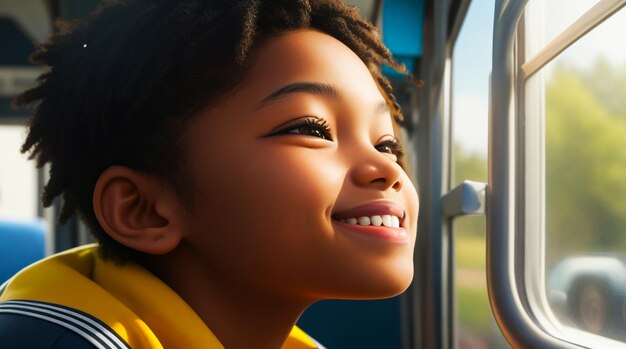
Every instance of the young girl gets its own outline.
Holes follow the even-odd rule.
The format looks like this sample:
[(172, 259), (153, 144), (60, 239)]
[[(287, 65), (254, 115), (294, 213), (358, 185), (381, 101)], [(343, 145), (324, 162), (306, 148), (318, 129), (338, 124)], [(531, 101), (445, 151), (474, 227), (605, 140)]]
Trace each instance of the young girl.
[(417, 223), (418, 201), (415, 189), (399, 163), (400, 143), (394, 135), (394, 119), (400, 117), (389, 83), (380, 73), (382, 63), (397, 67), (373, 26), (360, 18), (356, 10), (338, 1), (131, 0), (108, 2), (85, 22), (64, 27), (34, 53), (33, 61), (50, 66), (39, 85), (16, 99), (17, 104), (34, 106), (34, 115), (23, 151), (30, 151), (40, 165), (50, 164), (50, 178), (42, 198), (45, 206), (61, 195), (64, 201), (61, 222), (78, 212), (100, 243), (62, 253), (29, 267), (8, 282), (0, 297), (0, 348), (322, 348), (294, 325), (307, 306), (321, 299), (369, 299), (395, 296), (407, 288), (413, 276), (412, 256)]

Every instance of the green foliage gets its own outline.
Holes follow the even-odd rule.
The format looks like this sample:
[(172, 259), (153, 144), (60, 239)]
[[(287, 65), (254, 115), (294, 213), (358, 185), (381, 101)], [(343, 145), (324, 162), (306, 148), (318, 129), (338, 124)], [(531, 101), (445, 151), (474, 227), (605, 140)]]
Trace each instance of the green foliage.
[(457, 303), (457, 310), (460, 326), (466, 330), (483, 335), (487, 335), (490, 329), (492, 318), (488, 297), (486, 281), (486, 245), (484, 236), (473, 236), (464, 231), (458, 229), (458, 223), (464, 219), (470, 218), (468, 217), (458, 219), (455, 223), (456, 251), (456, 266), (455, 271)]
[(477, 332), (483, 334), (487, 334), (491, 326), (492, 317), (489, 302), (488, 295), (485, 289), (478, 289), (459, 286), (457, 289), (457, 301), (459, 320), (463, 327), (470, 329), (474, 332)]
[(612, 115), (624, 118), (626, 115), (626, 91), (623, 89), (626, 88), (626, 65), (622, 67), (613, 67), (606, 57), (599, 56), (594, 65), (589, 71), (582, 71), (576, 72), (584, 83), (589, 87), (589, 90), (593, 95)]
[[(585, 77), (593, 74), (557, 67), (546, 88), (546, 227), (548, 248), (560, 250), (559, 255), (578, 252), (601, 251), (626, 251), (626, 104), (624, 96), (626, 89), (626, 73), (610, 69), (612, 75), (605, 71), (607, 63), (600, 61), (595, 68), (603, 85)], [(612, 90), (605, 90), (608, 85)]]
[(459, 229), (459, 223), (468, 218), (481, 218), (477, 216), (475, 217), (465, 217), (457, 218), (455, 222), (456, 250), (456, 262), (457, 268), (469, 268), (485, 270), (486, 262), (486, 241), (484, 233), (479, 236), (465, 230)]
[[(459, 144), (455, 144), (453, 154), (454, 173), (453, 188), (464, 180), (468, 180), (480, 182), (487, 182), (487, 161), (484, 155), (476, 153), (468, 152), (462, 148)], [(485, 236), (485, 218), (482, 214), (481, 216), (468, 216), (455, 219), (455, 234), (458, 235), (468, 234), (474, 236)]]
[(469, 180), (481, 182), (487, 182), (487, 162), (485, 156), (477, 153), (468, 152), (457, 143), (454, 146), (453, 154), (454, 174), (453, 187), (465, 180)]

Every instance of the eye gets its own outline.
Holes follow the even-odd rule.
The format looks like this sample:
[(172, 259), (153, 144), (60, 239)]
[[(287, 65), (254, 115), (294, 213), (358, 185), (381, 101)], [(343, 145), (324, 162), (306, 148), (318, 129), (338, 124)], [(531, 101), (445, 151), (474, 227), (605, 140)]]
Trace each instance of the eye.
[(394, 137), (394, 138), (384, 140), (374, 146), (379, 152), (393, 155), (396, 160), (403, 154), (402, 149), (401, 143), (398, 139)]
[(290, 134), (296, 134), (316, 137), (332, 141), (331, 131), (326, 120), (315, 117), (308, 117), (306, 118), (297, 120), (291, 123), (289, 123), (281, 127), (276, 131), (273, 132), (269, 135)]

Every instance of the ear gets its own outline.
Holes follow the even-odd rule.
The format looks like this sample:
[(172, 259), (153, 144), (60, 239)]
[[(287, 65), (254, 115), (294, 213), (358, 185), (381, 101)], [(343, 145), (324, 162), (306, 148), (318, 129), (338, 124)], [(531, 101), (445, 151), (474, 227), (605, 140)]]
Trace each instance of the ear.
[(164, 254), (173, 250), (180, 242), (183, 236), (184, 229), (183, 225), (187, 211), (177, 195), (171, 185), (162, 179), (121, 166), (112, 166), (105, 170), (100, 176), (95, 186), (93, 196), (93, 204), (94, 212), (98, 221), (107, 234), (120, 243), (130, 248), (149, 254)]

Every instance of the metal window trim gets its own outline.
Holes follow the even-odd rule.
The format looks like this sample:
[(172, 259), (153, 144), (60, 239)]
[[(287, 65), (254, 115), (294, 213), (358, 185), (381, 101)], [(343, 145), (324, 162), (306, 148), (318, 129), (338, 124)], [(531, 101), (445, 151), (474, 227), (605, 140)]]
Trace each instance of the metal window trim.
[(527, 306), (523, 291), (524, 278), (518, 278), (523, 272), (523, 243), (520, 247), (522, 231), (517, 229), (520, 218), (516, 213), (516, 194), (519, 194), (517, 173), (519, 157), (516, 153), (524, 146), (516, 147), (519, 130), (516, 126), (516, 78), (514, 40), (518, 23), (527, 0), (514, 1), (498, 0), (496, 4), (494, 26), (489, 138), (489, 176), (487, 192), (487, 284), (493, 312), (499, 327), (511, 345), (516, 348), (579, 348), (579, 346), (559, 340), (545, 332), (533, 320)]

